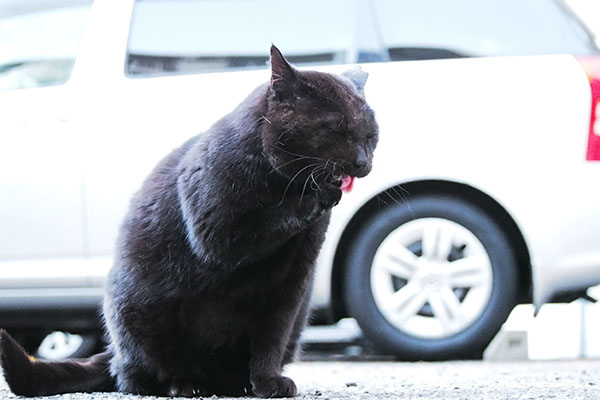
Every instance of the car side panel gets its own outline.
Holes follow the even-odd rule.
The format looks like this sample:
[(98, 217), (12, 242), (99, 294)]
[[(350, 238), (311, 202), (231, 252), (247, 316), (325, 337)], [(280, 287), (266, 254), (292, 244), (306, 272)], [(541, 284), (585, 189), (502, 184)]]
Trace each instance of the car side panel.
[(371, 176), (357, 182), (355, 191), (344, 198), (336, 210), (320, 260), (314, 300), (317, 305), (329, 304), (330, 271), (337, 243), (346, 225), (358, 209), (379, 192), (397, 184), (424, 179), (438, 179), (464, 183), (479, 189), (499, 202), (513, 218), (522, 232), (531, 255), (536, 304), (541, 304), (557, 291), (586, 287), (600, 282), (600, 194), (600, 187), (592, 183), (600, 180), (600, 165), (585, 161), (590, 104), (590, 89), (584, 72), (573, 56), (538, 56), (380, 64), (363, 66), (370, 74), (366, 96), (376, 111), (381, 131), (381, 140), (375, 156), (375, 165)]

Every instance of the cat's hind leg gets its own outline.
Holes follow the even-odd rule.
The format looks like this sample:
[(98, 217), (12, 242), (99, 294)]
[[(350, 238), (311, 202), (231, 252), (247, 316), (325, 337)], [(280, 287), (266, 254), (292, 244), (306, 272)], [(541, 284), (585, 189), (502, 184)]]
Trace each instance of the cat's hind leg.
[(194, 367), (187, 368), (183, 365), (173, 368), (165, 368), (163, 364), (158, 369), (150, 366), (156, 364), (156, 359), (149, 363), (144, 361), (141, 353), (137, 353), (137, 357), (131, 357), (125, 360), (123, 358), (115, 360), (111, 368), (112, 371), (116, 376), (118, 390), (123, 392), (141, 395), (166, 396), (173, 397), (193, 397), (208, 396), (213, 394), (202, 384), (205, 380), (202, 374)]
[(151, 374), (147, 372), (147, 369), (136, 364), (132, 363), (124, 363), (112, 370), (117, 370), (117, 389), (122, 392), (140, 395), (167, 396), (167, 389), (164, 383), (160, 382), (156, 374)]

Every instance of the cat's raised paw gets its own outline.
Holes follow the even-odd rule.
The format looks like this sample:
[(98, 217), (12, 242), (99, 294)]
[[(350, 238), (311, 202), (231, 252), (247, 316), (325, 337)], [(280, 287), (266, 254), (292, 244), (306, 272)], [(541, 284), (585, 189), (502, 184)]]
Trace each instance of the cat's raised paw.
[(253, 392), (257, 397), (266, 398), (274, 398), (295, 397), (297, 393), (297, 389), (295, 383), (289, 378), (281, 376), (277, 376), (275, 377), (257, 379), (252, 385)]
[(321, 189), (317, 193), (318, 198), (320, 206), (325, 210), (330, 209), (339, 203), (342, 196), (342, 192), (339, 185), (329, 184), (324, 184)]

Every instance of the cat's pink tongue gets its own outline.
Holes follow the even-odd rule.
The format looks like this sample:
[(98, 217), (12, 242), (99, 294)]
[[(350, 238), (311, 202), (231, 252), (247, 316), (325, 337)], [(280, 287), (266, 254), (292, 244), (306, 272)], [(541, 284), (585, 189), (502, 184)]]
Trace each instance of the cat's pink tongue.
[(342, 177), (342, 183), (340, 189), (345, 192), (350, 193), (353, 188), (356, 177), (346, 176)]

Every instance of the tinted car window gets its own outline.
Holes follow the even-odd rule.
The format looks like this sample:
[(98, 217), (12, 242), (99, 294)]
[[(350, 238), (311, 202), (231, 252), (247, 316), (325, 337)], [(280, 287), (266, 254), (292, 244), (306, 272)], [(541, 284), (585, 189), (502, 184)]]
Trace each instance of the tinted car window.
[(571, 14), (566, 7), (557, 1), (545, 0), (512, 0), (492, 1), (470, 0), (453, 1), (443, 0), (373, 0), (380, 25), (381, 36), (391, 60), (404, 60), (486, 56), (551, 54), (560, 53), (585, 54), (596, 52), (587, 33)]
[(5, 0), (0, 2), (0, 90), (56, 85), (67, 81), (71, 73), (92, 0), (25, 1), (21, 0)]
[(350, 62), (353, 57), (350, 50), (352, 46), (355, 10), (351, 3), (341, 0), (320, 1), (306, 0), (302, 2), (251, 0), (139, 0), (135, 4), (128, 47), (127, 72), (130, 76), (155, 75), (174, 73), (196, 73), (259, 68), (266, 67), (269, 46), (272, 42), (285, 51), (286, 57), (297, 65), (308, 64), (328, 64)]

